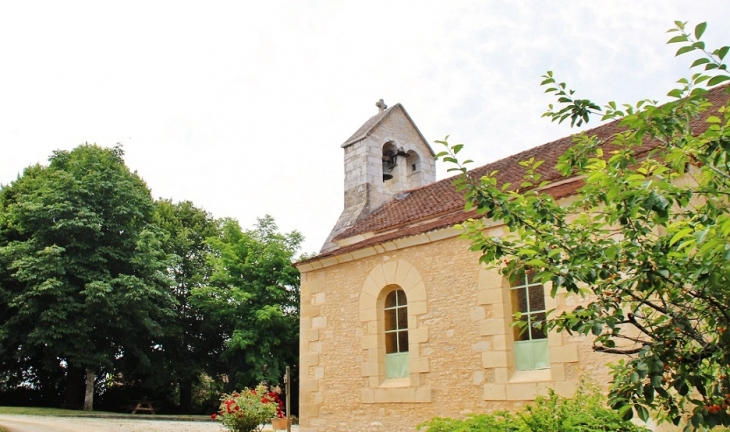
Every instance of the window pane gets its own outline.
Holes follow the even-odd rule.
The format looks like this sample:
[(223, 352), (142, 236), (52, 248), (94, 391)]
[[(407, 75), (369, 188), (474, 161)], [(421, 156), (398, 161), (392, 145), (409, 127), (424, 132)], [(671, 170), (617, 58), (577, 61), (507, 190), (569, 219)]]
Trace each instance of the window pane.
[(527, 302), (526, 289), (524, 288), (511, 289), (512, 302), (513, 312), (528, 312), (527, 306)]
[(533, 269), (532, 269), (525, 271), (525, 284), (530, 284), (534, 282), (534, 277), (536, 273), (537, 272)]
[(518, 370), (525, 370), (546, 369), (550, 368), (548, 341), (546, 340), (539, 340), (535, 341), (528, 341), (518, 342), (514, 344), (515, 362), (515, 368)]
[(533, 350), (532, 342), (528, 341), (526, 342), (519, 342), (514, 344), (515, 364), (515, 368), (518, 370), (530, 370), (534, 369), (534, 365)]
[[(522, 327), (518, 325), (513, 325), (513, 335), (515, 341), (525, 341), (530, 339), (530, 332), (528, 326)], [(518, 320), (526, 324), (528, 323), (528, 315), (524, 315)]]
[(529, 303), (530, 311), (541, 311), (545, 310), (545, 303), (544, 290), (542, 285), (534, 285), (529, 287)]
[(407, 329), (408, 327), (407, 308), (405, 307), (401, 307), (397, 309), (398, 319), (398, 329)]
[(392, 332), (390, 333), (386, 333), (385, 336), (386, 354), (392, 353), (396, 353), (397, 351), (397, 334), (396, 332)]
[(397, 290), (396, 293), (397, 293), (397, 297), (398, 305), (401, 306), (407, 305), (407, 301), (405, 292), (402, 290)]
[(389, 330), (395, 330), (397, 321), (396, 320), (396, 309), (390, 309), (384, 311), (384, 330), (388, 331)]
[(408, 342), (408, 332), (406, 329), (405, 331), (401, 331), (396, 334), (398, 334), (398, 338), (399, 348), (398, 352), (407, 352), (409, 351)]
[(538, 340), (531, 342), (532, 346), (532, 354), (534, 363), (533, 365), (533, 369), (546, 369), (550, 368), (548, 341), (543, 339), (544, 340)]
[(395, 307), (396, 305), (396, 291), (392, 291), (386, 296), (385, 303), (385, 308)]
[(386, 363), (385, 365), (386, 371), (386, 378), (405, 378), (409, 376), (409, 357), (408, 353), (403, 353), (401, 354), (388, 354), (385, 359)]
[[(543, 329), (544, 324), (546, 319), (546, 315), (543, 311), (542, 313), (532, 314), (530, 317), (532, 329), (531, 330), (533, 340), (538, 339), (546, 339), (546, 334)], [(537, 327), (534, 326), (537, 325)]]
[(516, 269), (513, 273), (509, 275), (510, 286), (514, 287), (515, 286), (519, 286), (524, 285), (526, 284), (525, 277), (525, 273), (523, 269)]

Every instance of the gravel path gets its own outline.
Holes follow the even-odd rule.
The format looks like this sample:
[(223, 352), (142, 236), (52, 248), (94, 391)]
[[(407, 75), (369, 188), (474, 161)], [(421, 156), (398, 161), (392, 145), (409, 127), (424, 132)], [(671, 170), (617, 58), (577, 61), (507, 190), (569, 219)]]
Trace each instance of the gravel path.
[[(0, 425), (7, 428), (12, 432), (222, 432), (223, 430), (220, 424), (215, 422), (188, 422), (174, 421), (123, 419), (111, 419), (67, 417), (28, 416), (24, 415), (0, 415)], [(269, 424), (264, 431), (272, 431)], [(298, 427), (294, 426), (291, 431), (298, 431)]]

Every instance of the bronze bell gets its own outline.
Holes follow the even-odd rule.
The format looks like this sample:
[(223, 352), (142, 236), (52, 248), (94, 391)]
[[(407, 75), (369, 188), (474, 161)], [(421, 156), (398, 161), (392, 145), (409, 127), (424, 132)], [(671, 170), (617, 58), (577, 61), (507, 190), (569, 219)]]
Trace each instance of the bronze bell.
[(391, 172), (392, 168), (388, 162), (387, 160), (383, 160), (383, 181), (385, 181), (389, 180), (393, 178), (393, 176)]

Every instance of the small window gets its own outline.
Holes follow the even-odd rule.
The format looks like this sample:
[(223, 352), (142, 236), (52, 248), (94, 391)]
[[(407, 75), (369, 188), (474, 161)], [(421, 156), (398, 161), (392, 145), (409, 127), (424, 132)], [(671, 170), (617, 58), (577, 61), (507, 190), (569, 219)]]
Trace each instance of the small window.
[(546, 313), (544, 289), (543, 285), (533, 281), (531, 272), (518, 271), (510, 277), (512, 312), (521, 314), (519, 320), (523, 322), (526, 326), (513, 326), (514, 340), (515, 364), (517, 370), (525, 370), (546, 369), (550, 367), (547, 336), (542, 327), (546, 319)]
[(407, 303), (406, 295), (404, 291), (400, 289), (396, 289), (387, 294), (384, 305), (384, 325), (386, 368), (386, 378), (404, 378), (409, 376), (408, 335), (408, 326)]
[(406, 162), (408, 167), (411, 168), (407, 171), (411, 174), (416, 173), (420, 171), (420, 163), (421, 163), (419, 155), (415, 152), (411, 150), (407, 154)]

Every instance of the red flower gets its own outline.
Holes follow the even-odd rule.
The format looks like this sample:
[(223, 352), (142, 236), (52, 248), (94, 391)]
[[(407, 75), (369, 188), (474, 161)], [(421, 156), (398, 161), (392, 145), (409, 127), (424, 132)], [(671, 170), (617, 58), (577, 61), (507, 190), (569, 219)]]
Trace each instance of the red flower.
[(231, 413), (240, 410), (240, 409), (236, 404), (234, 400), (226, 400), (224, 402), (226, 413), (230, 414)]
[(275, 403), (277, 411), (276, 413), (277, 417), (282, 418), (284, 417), (284, 404), (277, 393), (272, 391), (268, 393), (262, 398), (262, 402), (267, 403)]
[(210, 417), (211, 417), (211, 419), (215, 420), (217, 416), (217, 414), (216, 413), (212, 413)]

